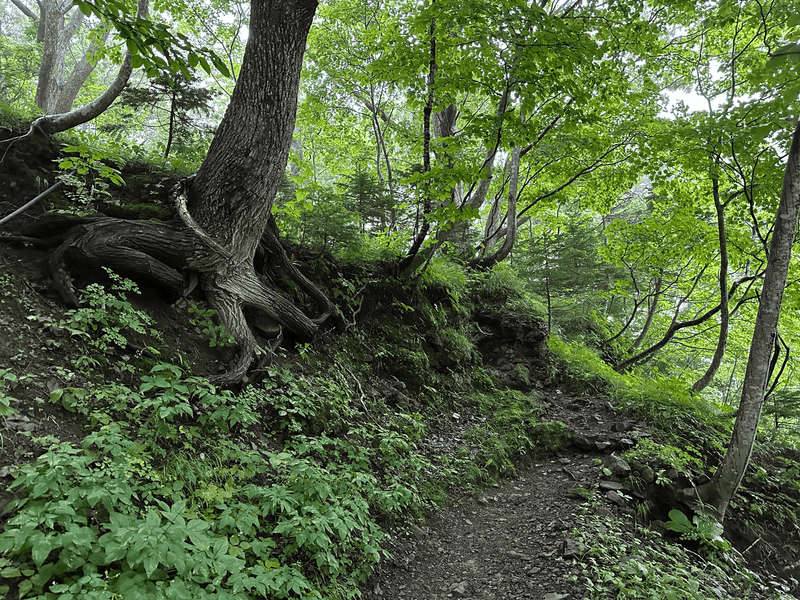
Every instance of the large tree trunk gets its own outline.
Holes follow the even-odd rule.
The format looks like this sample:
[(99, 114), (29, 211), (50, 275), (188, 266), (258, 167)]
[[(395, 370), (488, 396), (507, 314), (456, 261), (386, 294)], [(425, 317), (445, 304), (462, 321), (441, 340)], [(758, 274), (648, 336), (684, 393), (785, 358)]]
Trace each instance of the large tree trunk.
[(203, 290), (225, 326), (241, 347), (241, 359), (229, 378), (240, 379), (251, 362), (256, 343), (242, 312), (243, 305), (255, 306), (306, 339), (313, 336), (318, 326), (281, 296), (264, 285), (254, 272), (253, 259), (269, 220), (273, 201), (285, 170), (295, 122), (298, 89), (306, 40), (317, 5), (316, 0), (253, 0), (251, 4), (250, 32), (238, 81), (231, 100), (206, 157), (189, 190), (187, 207), (192, 220), (214, 243), (204, 243), (202, 251), (188, 258), (189, 266), (200, 273)]
[(285, 254), (275, 250), (275, 231), (267, 231), (273, 201), (285, 170), (294, 127), (299, 82), (306, 39), (317, 5), (317, 0), (252, 0), (249, 36), (237, 85), (205, 160), (196, 176), (184, 181), (174, 194), (180, 218), (168, 224), (130, 222), (112, 219), (82, 220), (80, 225), (71, 229), (50, 262), (55, 281), (60, 282), (62, 295), (74, 302), (62, 260), (70, 254), (73, 259), (109, 266), (135, 277), (147, 277), (175, 291), (183, 282), (182, 271), (196, 272), (204, 293), (229, 333), (237, 340), (241, 354), (236, 367), (216, 381), (226, 384), (241, 380), (252, 362), (258, 346), (241, 309), (246, 305), (258, 308), (305, 340), (315, 335), (319, 323), (335, 311), (322, 293), (310, 293), (323, 310), (323, 316), (313, 321), (261, 280), (254, 269), (254, 256), (266, 232), (266, 243), (286, 271), (309, 294), (309, 280), (300, 280)]
[(711, 481), (697, 488), (696, 493), (700, 500), (714, 509), (716, 516), (721, 522), (724, 518), (729, 504), (740, 484), (750, 460), (756, 436), (770, 370), (770, 359), (777, 336), (777, 328), (800, 210), (800, 124), (796, 124), (783, 181), (783, 188), (774, 226), (768, 261), (745, 376), (738, 414), (730, 444), (722, 463), (715, 473)]

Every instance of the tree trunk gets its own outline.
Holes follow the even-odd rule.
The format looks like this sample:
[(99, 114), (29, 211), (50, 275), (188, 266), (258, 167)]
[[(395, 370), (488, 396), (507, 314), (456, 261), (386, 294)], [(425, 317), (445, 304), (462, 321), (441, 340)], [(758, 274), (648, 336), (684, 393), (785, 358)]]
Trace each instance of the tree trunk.
[[(94, 70), (96, 65), (91, 59), (92, 56), (97, 49), (96, 44), (90, 44), (81, 60), (74, 66), (68, 78), (61, 84), (58, 96), (52, 111), (47, 111), (57, 114), (69, 112), (72, 108), (83, 85)], [(110, 30), (106, 30), (101, 37), (101, 41), (105, 42), (110, 34)]]
[(655, 288), (652, 294), (652, 298), (649, 304), (645, 323), (637, 336), (626, 351), (627, 354), (632, 354), (635, 350), (645, 339), (652, 323), (655, 315), (657, 313), (663, 279), (663, 269), (655, 280)]
[(720, 267), (719, 276), (720, 298), (720, 329), (716, 348), (712, 360), (704, 374), (692, 385), (692, 391), (698, 393), (705, 389), (715, 376), (724, 356), (726, 348), (730, 321), (730, 314), (728, 292), (728, 269), (729, 265), (724, 216), (724, 206), (720, 198), (718, 177), (713, 175), (712, 187), (718, 227), (718, 234), (720, 249)]
[(778, 321), (787, 278), (800, 207), (800, 124), (796, 124), (783, 181), (783, 187), (772, 235), (768, 264), (766, 271), (746, 370), (738, 413), (728, 450), (711, 481), (697, 488), (696, 493), (700, 500), (713, 509), (718, 520), (723, 521), (730, 502), (740, 484), (750, 460), (762, 409), (770, 368), (770, 358), (776, 339)]
[[(125, 56), (115, 79), (101, 95), (91, 102), (77, 109), (64, 113), (46, 115), (34, 121), (31, 128), (31, 133), (37, 129), (48, 135), (67, 130), (92, 120), (104, 112), (119, 95), (127, 82), (132, 71), (130, 53), (126, 51)], [(137, 17), (143, 19), (147, 16), (149, 5), (149, 0), (138, 0)]]
[(516, 241), (517, 226), (516, 213), (520, 159), (521, 147), (518, 145), (513, 148), (510, 164), (511, 171), (509, 184), (508, 203), (506, 217), (508, 224), (506, 228), (505, 237), (503, 243), (499, 249), (490, 255), (474, 259), (469, 262), (470, 266), (481, 268), (490, 268), (505, 259), (511, 251)]
[(84, 14), (75, 8), (69, 20), (65, 25), (64, 20), (66, 16), (74, 7), (70, 0), (44, 0), (39, 2), (40, 8), (40, 28), (42, 35), (43, 51), (35, 98), (35, 103), (46, 113), (54, 113), (61, 90), (61, 81), (64, 75), (65, 65), (65, 57), (71, 41), (84, 19)]
[[(323, 316), (315, 322), (261, 280), (254, 269), (254, 256), (267, 230), (274, 198), (286, 167), (294, 126), (299, 82), (306, 39), (317, 5), (317, 0), (252, 0), (249, 36), (239, 76), (232, 98), (199, 172), (173, 191), (179, 218), (170, 223), (141, 223), (111, 219), (85, 220), (71, 230), (50, 261), (54, 279), (62, 284), (62, 295), (69, 299), (70, 290), (62, 259), (69, 254), (85, 262), (108, 265), (122, 272), (150, 278), (175, 291), (183, 281), (182, 271), (196, 271), (204, 294), (227, 330), (237, 342), (241, 353), (235, 368), (215, 381), (226, 385), (242, 380), (257, 350), (257, 342), (244, 317), (243, 306), (253, 306), (305, 339), (313, 337), (321, 321), (334, 311), (321, 293), (311, 295), (323, 306)], [(274, 248), (275, 241), (268, 233), (265, 246)], [(306, 280), (298, 283), (307, 291), (312, 284)], [(289, 275), (298, 281), (297, 270), (287, 269)]]

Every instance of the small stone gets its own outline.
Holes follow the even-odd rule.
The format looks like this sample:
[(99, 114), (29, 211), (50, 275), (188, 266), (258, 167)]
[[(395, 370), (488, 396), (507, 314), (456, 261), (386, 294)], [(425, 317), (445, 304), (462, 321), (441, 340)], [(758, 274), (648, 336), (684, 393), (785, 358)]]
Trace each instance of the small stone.
[(464, 581), (454, 584), (450, 587), (448, 591), (452, 594), (456, 596), (462, 596), (466, 594), (467, 582)]
[(625, 506), (625, 500), (615, 491), (609, 491), (605, 494), (609, 501), (621, 507)]
[(560, 593), (552, 592), (544, 595), (543, 600), (564, 600), (568, 598), (570, 594), (564, 593)]
[(596, 449), (601, 452), (610, 451), (612, 446), (611, 442), (609, 441), (596, 441), (595, 444)]
[(603, 480), (599, 482), (599, 489), (606, 491), (612, 490), (616, 491), (621, 490), (625, 487), (620, 483), (611, 481)]
[(564, 457), (558, 459), (558, 462), (562, 464), (570, 464), (571, 462), (572, 461), (568, 458)]
[(582, 545), (576, 541), (569, 538), (565, 540), (565, 546), (563, 554), (564, 558), (570, 558), (578, 556), (582, 553), (583, 549)]
[(578, 434), (574, 434), (572, 442), (574, 446), (581, 450), (586, 451), (595, 450), (596, 448), (594, 440), (584, 435)]
[(601, 517), (611, 517), (613, 514), (611, 510), (606, 507), (602, 506), (600, 506), (595, 509), (594, 514)]
[(645, 465), (641, 470), (641, 477), (643, 481), (647, 484), (653, 483), (655, 479), (655, 474), (652, 468)]
[(509, 557), (516, 558), (522, 560), (528, 560), (527, 556), (519, 552), (511, 550), (511, 551), (506, 552)]
[(613, 454), (611, 454), (603, 460), (604, 466), (610, 470), (614, 475), (622, 477), (629, 475), (631, 471), (630, 465), (623, 459)]
[(415, 538), (419, 540), (423, 539), (426, 535), (425, 531), (419, 527), (418, 526), (414, 526), (410, 529)]

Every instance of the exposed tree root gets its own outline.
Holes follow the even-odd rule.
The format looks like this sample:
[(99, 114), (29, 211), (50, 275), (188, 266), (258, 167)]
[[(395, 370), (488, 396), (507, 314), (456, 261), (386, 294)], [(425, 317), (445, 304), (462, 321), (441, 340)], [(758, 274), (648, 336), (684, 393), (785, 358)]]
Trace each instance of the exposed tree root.
[(323, 314), (312, 320), (287, 299), (265, 284), (255, 271), (251, 262), (236, 264), (224, 257), (194, 230), (177, 219), (166, 223), (121, 220), (112, 218), (58, 218), (43, 219), (32, 233), (22, 236), (0, 236), (1, 241), (29, 243), (42, 246), (58, 246), (50, 257), (49, 266), (55, 287), (67, 305), (75, 308), (80, 302), (72, 284), (67, 265), (74, 264), (108, 267), (132, 279), (145, 280), (174, 297), (179, 297), (187, 287), (188, 280), (194, 275), (211, 307), (216, 311), (220, 321), (238, 345), (239, 356), (233, 368), (226, 373), (212, 377), (218, 385), (232, 385), (241, 381), (261, 350), (242, 310), (247, 306), (260, 310), (302, 339), (312, 339), (318, 331), (319, 325), (332, 316), (338, 325), (344, 322), (340, 313), (326, 295), (294, 266), (279, 241), (274, 221), (262, 240), (262, 249), (274, 257), (286, 275), (321, 307)]

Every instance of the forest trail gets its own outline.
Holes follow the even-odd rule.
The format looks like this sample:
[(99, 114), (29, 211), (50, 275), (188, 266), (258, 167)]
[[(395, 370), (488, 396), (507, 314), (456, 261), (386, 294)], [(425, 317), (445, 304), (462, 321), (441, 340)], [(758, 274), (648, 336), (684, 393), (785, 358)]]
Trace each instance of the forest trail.
[[(639, 515), (639, 499), (645, 499), (643, 483), (653, 483), (653, 472), (632, 477), (622, 476), (621, 468), (631, 466), (619, 460), (618, 454), (649, 435), (645, 422), (632, 419), (601, 398), (571, 395), (557, 389), (544, 392), (545, 411), (542, 420), (564, 422), (573, 432), (573, 444), (552, 456), (520, 467), (516, 478), (456, 501), (451, 508), (431, 514), (423, 524), (397, 534), (388, 546), (392, 558), (383, 561), (362, 589), (365, 600), (582, 600), (618, 597), (612, 586), (595, 579), (598, 565), (607, 573), (642, 569), (639, 587), (646, 587), (647, 573), (644, 554), (650, 551), (659, 552), (659, 543), (666, 515), (654, 514)], [(721, 571), (714, 576), (713, 598), (775, 599), (774, 591), (791, 592), (787, 583), (769, 572), (771, 588), (761, 582), (742, 590)], [(665, 575), (679, 580), (709, 565), (695, 553), (696, 566), (675, 563), (676, 570)], [(656, 488), (664, 507), (671, 506), (669, 487)], [(595, 553), (590, 545), (592, 539), (605, 538)], [(752, 565), (756, 570), (771, 569), (765, 565)], [(660, 590), (650, 590), (653, 598), (660, 597)], [(652, 537), (642, 535), (646, 528), (652, 529)], [(638, 489), (631, 489), (633, 479)]]
[[(556, 455), (521, 468), (516, 479), (494, 486), (428, 518), (424, 524), (394, 539), (390, 549), (392, 557), (379, 568), (364, 588), (365, 599), (430, 600), (456, 598), (468, 600), (500, 599), (511, 600), (580, 600), (587, 596), (580, 557), (584, 549), (572, 533), (585, 527), (579, 520), (587, 499), (578, 491), (597, 488), (601, 473), (599, 462), (627, 444), (627, 440), (646, 434), (635, 429), (641, 424), (624, 420), (608, 403), (594, 398), (566, 395), (555, 389), (548, 397), (544, 419), (562, 421), (574, 431), (576, 444)], [(625, 500), (613, 491), (608, 495), (623, 506), (616, 506), (607, 496), (591, 511), (601, 517), (616, 515), (626, 517), (630, 528), (634, 527), (634, 509), (624, 506)]]

